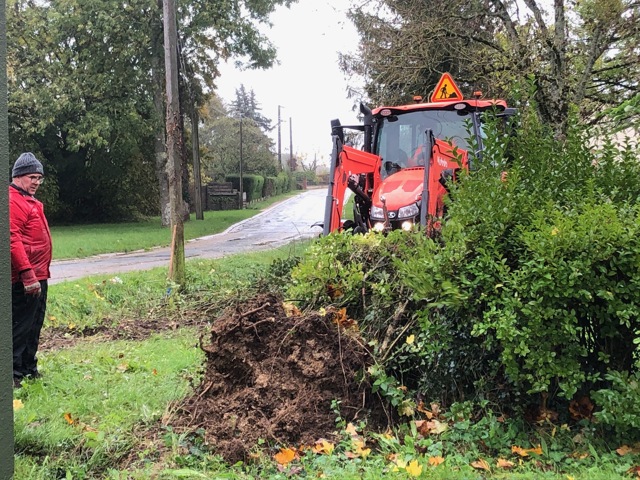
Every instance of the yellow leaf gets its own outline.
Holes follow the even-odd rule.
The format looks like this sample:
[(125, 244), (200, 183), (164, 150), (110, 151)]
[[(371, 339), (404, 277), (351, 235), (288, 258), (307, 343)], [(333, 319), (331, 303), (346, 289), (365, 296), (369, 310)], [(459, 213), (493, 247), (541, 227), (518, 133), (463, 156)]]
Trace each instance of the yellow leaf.
[(488, 463), (483, 459), (480, 459), (476, 461), (471, 463), (471, 466), (477, 469), (481, 469), (483, 470), (490, 471), (490, 467)]
[(370, 454), (371, 450), (370, 448), (364, 448), (365, 444), (364, 440), (355, 440), (354, 443), (355, 449), (354, 453), (363, 458), (365, 458)]
[(25, 407), (24, 406), (23, 402), (19, 399), (14, 399), (13, 402), (13, 410), (16, 411), (20, 410)]
[(294, 460), (296, 452), (292, 449), (288, 448), (282, 448), (279, 453), (275, 454), (274, 458), (277, 463), (281, 465), (285, 465), (289, 463)]
[(345, 429), (346, 433), (347, 433), (351, 436), (358, 436), (356, 428), (352, 423), (348, 423), (348, 424)]
[(71, 330), (74, 330), (76, 328), (76, 324), (72, 322), (68, 324), (68, 328)]
[(448, 425), (445, 423), (441, 422), (437, 420), (433, 420), (433, 421), (427, 423), (431, 424), (431, 432), (434, 434), (438, 434), (442, 433), (448, 429)]
[(418, 462), (417, 460), (412, 460), (405, 468), (407, 472), (408, 472), (410, 476), (419, 477), (422, 472), (422, 467)]
[(315, 453), (324, 454), (330, 455), (335, 448), (333, 444), (325, 439), (320, 439), (313, 445), (312, 449)]
[(103, 298), (98, 292), (94, 290), (94, 293), (97, 298), (101, 300), (104, 300), (104, 296)]
[(500, 457), (497, 461), (497, 465), (499, 468), (508, 469), (512, 468), (514, 465), (514, 463), (505, 459), (501, 458)]
[(528, 455), (527, 451), (524, 449), (520, 447), (516, 446), (512, 446), (512, 450), (511, 448), (512, 453), (515, 453), (521, 456), (522, 457), (527, 457)]
[(532, 448), (527, 450), (527, 452), (536, 454), (537, 455), (541, 455), (543, 454), (542, 450), (541, 445), (536, 446), (538, 447)]
[(433, 466), (437, 466), (444, 462), (444, 458), (440, 456), (431, 456), (428, 461), (429, 465)]
[(73, 425), (78, 422), (77, 421), (77, 420), (72, 417), (71, 413), (67, 412), (64, 413), (64, 418), (67, 422), (69, 425)]
[(409, 335), (406, 339), (406, 343), (410, 345), (414, 343), (415, 339), (415, 335), (411, 334), (413, 335)]
[(556, 227), (554, 227), (551, 231), (551, 235), (554, 236), (558, 234), (559, 233), (559, 229)]

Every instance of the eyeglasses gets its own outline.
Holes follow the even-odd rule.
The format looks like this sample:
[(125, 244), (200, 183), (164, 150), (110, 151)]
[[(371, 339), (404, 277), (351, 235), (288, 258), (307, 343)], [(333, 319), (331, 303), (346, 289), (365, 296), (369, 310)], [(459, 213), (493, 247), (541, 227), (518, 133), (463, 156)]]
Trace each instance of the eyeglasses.
[(42, 184), (44, 181), (44, 177), (42, 176), (32, 175), (28, 175), (27, 178), (33, 183)]

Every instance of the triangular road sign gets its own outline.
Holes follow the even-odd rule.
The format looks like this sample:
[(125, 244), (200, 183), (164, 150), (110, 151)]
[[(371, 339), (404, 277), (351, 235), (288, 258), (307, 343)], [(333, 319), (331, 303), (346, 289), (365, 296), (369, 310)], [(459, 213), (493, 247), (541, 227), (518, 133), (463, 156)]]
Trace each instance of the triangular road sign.
[(457, 100), (463, 100), (463, 96), (460, 90), (453, 80), (449, 73), (443, 73), (438, 83), (431, 96), (431, 102), (437, 102)]

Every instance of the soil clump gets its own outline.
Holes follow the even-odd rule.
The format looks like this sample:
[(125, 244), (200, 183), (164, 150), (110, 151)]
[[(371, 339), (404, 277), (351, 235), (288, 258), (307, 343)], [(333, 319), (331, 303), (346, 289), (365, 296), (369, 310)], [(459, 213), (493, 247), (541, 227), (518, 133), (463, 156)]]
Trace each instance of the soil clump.
[(372, 359), (354, 328), (348, 328), (344, 317), (338, 310), (330, 310), (324, 315), (317, 313), (303, 314), (293, 308), (286, 311), (282, 299), (274, 294), (262, 294), (240, 305), (231, 307), (212, 323), (209, 342), (200, 342), (206, 354), (205, 371), (202, 382), (193, 395), (180, 403), (175, 413), (167, 422), (175, 430), (204, 432), (205, 442), (230, 463), (245, 460), (261, 438), (273, 447), (310, 445), (322, 438), (329, 439), (336, 428), (336, 407), (346, 421), (368, 418), (368, 408), (374, 404), (368, 383), (363, 379)]

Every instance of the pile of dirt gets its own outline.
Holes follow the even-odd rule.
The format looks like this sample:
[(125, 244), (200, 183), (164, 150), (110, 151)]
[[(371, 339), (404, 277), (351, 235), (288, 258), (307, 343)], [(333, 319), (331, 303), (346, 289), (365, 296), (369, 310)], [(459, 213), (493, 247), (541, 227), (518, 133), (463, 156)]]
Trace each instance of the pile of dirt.
[(355, 333), (337, 324), (338, 312), (308, 315), (285, 313), (282, 299), (272, 295), (261, 295), (248, 302), (228, 310), (213, 322), (209, 342), (201, 346), (206, 353), (206, 371), (202, 382), (193, 395), (180, 404), (177, 416), (170, 420), (172, 428), (193, 431), (202, 428), (207, 443), (230, 463), (246, 459), (251, 449), (262, 439), (275, 446), (295, 446), (312, 444), (320, 438), (329, 438), (335, 430), (336, 413), (332, 409), (332, 402), (338, 400), (341, 416), (349, 421), (364, 417), (371, 396), (362, 376), (371, 362), (368, 352)]

